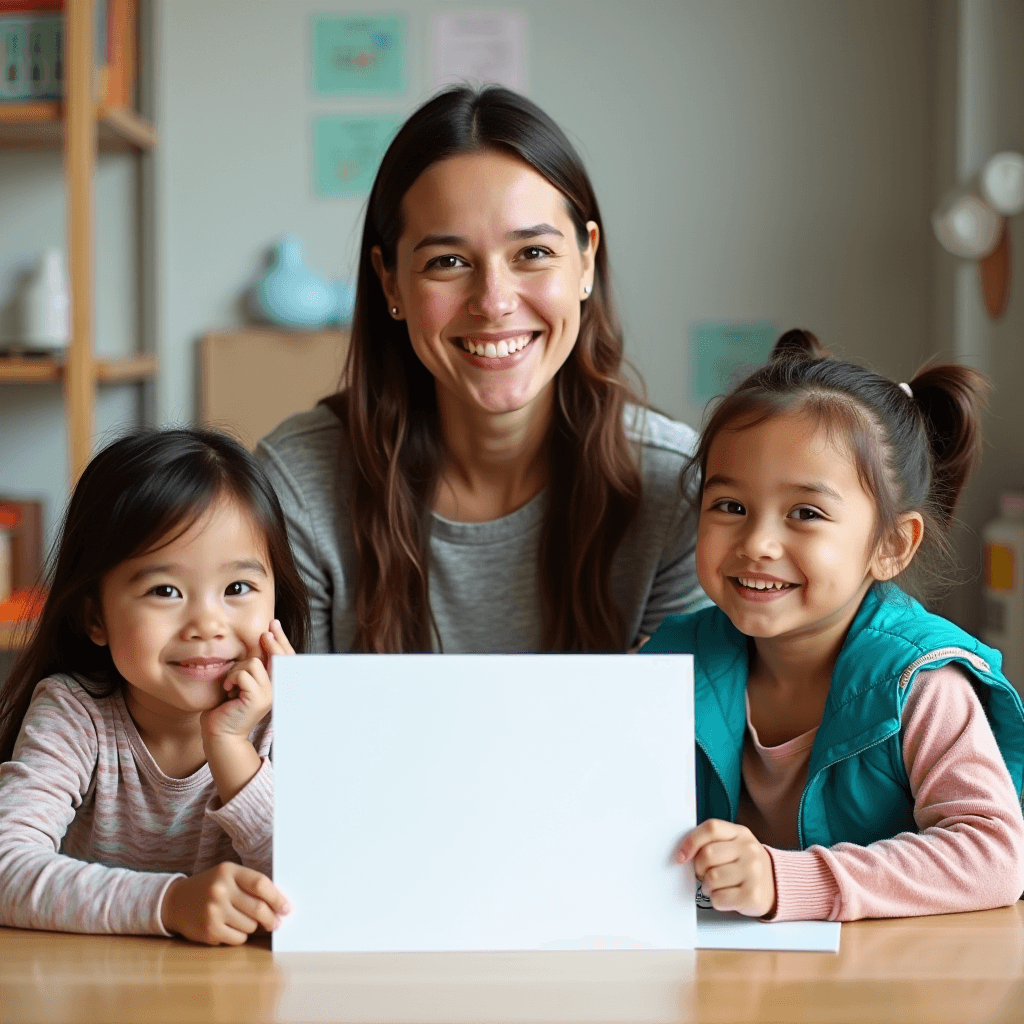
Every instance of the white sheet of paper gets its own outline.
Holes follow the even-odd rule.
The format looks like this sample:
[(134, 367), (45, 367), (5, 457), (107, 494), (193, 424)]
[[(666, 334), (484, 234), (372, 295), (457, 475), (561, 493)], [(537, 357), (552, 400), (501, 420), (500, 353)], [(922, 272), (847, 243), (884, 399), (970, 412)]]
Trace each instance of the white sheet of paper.
[(541, 655), (309, 655), (274, 659), (274, 879), (294, 906), (273, 937), (273, 949), (281, 952), (695, 948), (694, 876), (672, 859), (678, 840), (695, 825), (691, 656)]
[(712, 909), (698, 909), (696, 949), (727, 949), (793, 951), (813, 951), (839, 953), (841, 923), (821, 921), (764, 922), (732, 912), (719, 912)]
[(432, 39), (433, 51), (433, 82), (435, 88), (467, 81), (475, 84), (490, 83), (502, 85), (519, 92), (526, 92), (526, 20), (523, 14), (489, 11), (462, 11), (434, 15)]

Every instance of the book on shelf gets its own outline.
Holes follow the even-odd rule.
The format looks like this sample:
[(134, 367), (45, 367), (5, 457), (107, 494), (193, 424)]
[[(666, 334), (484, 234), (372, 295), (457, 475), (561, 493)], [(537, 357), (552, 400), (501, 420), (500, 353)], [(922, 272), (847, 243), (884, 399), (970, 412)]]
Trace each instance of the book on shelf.
[[(23, 101), (63, 98), (66, 48), (63, 0), (0, 0), (0, 56), (4, 76), (0, 84), (0, 101)], [(138, 0), (96, 0), (94, 36), (94, 100), (113, 108), (135, 108), (138, 68)]]

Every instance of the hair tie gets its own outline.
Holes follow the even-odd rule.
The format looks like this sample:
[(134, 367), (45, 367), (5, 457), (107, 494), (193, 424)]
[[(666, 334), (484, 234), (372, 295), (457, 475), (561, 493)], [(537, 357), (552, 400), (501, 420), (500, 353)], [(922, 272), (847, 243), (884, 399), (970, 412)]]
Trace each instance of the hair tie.
[(905, 382), (902, 382), (898, 384), (899, 389), (903, 391), (909, 398), (913, 399), (913, 393), (909, 384)]

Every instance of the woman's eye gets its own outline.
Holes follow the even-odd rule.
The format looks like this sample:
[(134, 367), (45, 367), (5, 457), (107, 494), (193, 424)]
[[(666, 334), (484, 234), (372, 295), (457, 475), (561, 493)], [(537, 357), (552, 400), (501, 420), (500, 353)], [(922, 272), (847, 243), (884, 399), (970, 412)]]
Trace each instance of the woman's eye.
[(169, 598), (180, 597), (181, 593), (176, 587), (169, 585), (158, 585), (147, 591), (151, 595), (160, 598)]
[(726, 499), (717, 502), (712, 505), (712, 509), (724, 512), (731, 515), (745, 515), (745, 507), (740, 503), (733, 500)]
[(802, 506), (795, 509), (790, 513), (790, 517), (802, 521), (811, 521), (825, 518), (820, 511), (811, 507)]
[(234, 597), (235, 596), (243, 596), (253, 590), (252, 585), (246, 582), (240, 581), (236, 581), (228, 585), (225, 591), (226, 596)]
[(455, 269), (467, 265), (461, 257), (451, 254), (447, 254), (431, 259), (426, 265), (426, 269), (438, 269), (442, 270)]
[(530, 246), (520, 251), (519, 256), (527, 262), (540, 260), (552, 255), (551, 250), (540, 246)]

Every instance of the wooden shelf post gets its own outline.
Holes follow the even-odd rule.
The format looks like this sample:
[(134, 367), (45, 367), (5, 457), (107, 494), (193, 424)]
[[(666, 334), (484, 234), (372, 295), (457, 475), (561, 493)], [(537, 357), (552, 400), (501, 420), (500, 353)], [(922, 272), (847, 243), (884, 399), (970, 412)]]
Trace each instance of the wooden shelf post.
[(94, 0), (66, 0), (67, 65), (66, 72), (65, 157), (69, 215), (70, 339), (64, 383), (69, 435), (69, 456), (72, 482), (76, 481), (90, 458), (94, 431), (94, 408), (96, 393), (96, 364), (93, 349), (94, 176), (96, 164), (97, 136), (93, 92)]

